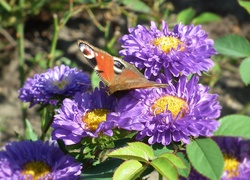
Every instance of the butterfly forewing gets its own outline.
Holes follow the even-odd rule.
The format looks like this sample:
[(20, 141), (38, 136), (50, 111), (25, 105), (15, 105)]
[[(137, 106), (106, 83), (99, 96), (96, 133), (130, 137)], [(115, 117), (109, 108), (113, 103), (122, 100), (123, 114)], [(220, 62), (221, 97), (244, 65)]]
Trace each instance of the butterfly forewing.
[(97, 73), (103, 82), (107, 84), (107, 85), (114, 80), (114, 69), (113, 71), (114, 64), (113, 57), (109, 54), (95, 47), (84, 41), (80, 40), (79, 39), (78, 44), (80, 50), (91, 66)]

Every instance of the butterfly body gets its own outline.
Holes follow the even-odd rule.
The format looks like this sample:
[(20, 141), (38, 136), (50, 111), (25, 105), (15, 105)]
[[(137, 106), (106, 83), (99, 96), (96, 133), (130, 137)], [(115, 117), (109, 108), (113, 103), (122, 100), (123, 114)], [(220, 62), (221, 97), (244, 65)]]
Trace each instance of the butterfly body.
[(117, 91), (127, 90), (139, 88), (158, 87), (166, 87), (166, 84), (162, 84), (154, 82), (155, 81), (150, 81), (144, 77), (144, 76), (136, 67), (120, 58), (113, 56), (106, 52), (91, 45), (85, 41), (79, 40), (78, 43), (80, 50), (102, 81), (107, 85), (109, 89), (109, 93), (111, 94)]

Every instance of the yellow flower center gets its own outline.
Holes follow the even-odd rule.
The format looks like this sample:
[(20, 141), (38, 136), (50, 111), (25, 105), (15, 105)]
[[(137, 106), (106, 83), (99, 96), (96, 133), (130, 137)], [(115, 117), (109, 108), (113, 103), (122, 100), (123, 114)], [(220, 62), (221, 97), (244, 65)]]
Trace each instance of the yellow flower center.
[(161, 37), (154, 39), (153, 43), (154, 45), (159, 47), (160, 49), (166, 53), (169, 53), (171, 49), (177, 50), (178, 46), (179, 47), (178, 51), (184, 51), (185, 49), (185, 44), (177, 38), (170, 36), (166, 36), (168, 37)]
[(167, 110), (171, 111), (172, 114), (175, 119), (179, 113), (180, 114), (180, 118), (184, 116), (188, 109), (188, 105), (186, 101), (185, 100), (175, 96), (164, 96), (155, 101), (155, 102), (151, 107), (151, 109), (154, 113), (156, 115), (166, 111)]
[(63, 81), (57, 81), (52, 83), (59, 88), (61, 90), (65, 88), (65, 87), (68, 83), (68, 81), (66, 80), (61, 80)]
[(227, 154), (224, 154), (224, 171), (228, 172), (227, 177), (228, 178), (236, 177), (239, 176), (238, 168), (240, 163), (240, 162), (237, 161), (237, 159)]
[(91, 131), (95, 131), (98, 127), (98, 126), (101, 122), (106, 121), (106, 116), (109, 112), (109, 110), (105, 109), (95, 109), (87, 113), (86, 114), (82, 119), (82, 121), (86, 123), (86, 127)]
[(51, 172), (51, 169), (46, 163), (37, 161), (33, 161), (31, 162), (27, 162), (29, 163), (24, 164), (22, 172), (23, 175), (28, 175), (29, 177), (31, 176), (33, 180), (37, 180), (44, 177), (47, 174)]

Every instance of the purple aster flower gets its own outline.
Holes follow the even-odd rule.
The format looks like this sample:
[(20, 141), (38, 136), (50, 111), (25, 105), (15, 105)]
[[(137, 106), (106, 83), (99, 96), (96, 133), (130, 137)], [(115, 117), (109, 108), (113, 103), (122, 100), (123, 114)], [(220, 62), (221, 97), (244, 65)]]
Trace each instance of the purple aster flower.
[(224, 157), (224, 169), (223, 174), (221, 178), (223, 180), (229, 180), (227, 179), (234, 180), (245, 180), (249, 179), (250, 175), (250, 141), (248, 140), (242, 140), (241, 138), (221, 137), (217, 137), (213, 139), (216, 141), (222, 152)]
[[(136, 90), (130, 93), (130, 98), (134, 97), (139, 100), (130, 105), (134, 111), (138, 110), (138, 116), (134, 118), (134, 121), (139, 122), (145, 127), (137, 133), (137, 139), (140, 140), (147, 136), (149, 144), (160, 143), (167, 145), (171, 143), (172, 141), (177, 142), (181, 141), (188, 144), (190, 136), (198, 137), (199, 136), (211, 136), (212, 132), (216, 130), (219, 124), (215, 119), (219, 117), (221, 107), (217, 100), (217, 95), (208, 93), (209, 88), (198, 83), (198, 77), (193, 77), (188, 81), (185, 76), (181, 76), (178, 82), (171, 83), (165, 88), (160, 88), (142, 89)], [(129, 121), (121, 116), (118, 124), (120, 128)], [(125, 107), (119, 107), (128, 114), (130, 114), (130, 110)], [(133, 121), (133, 119), (129, 120)]]
[(200, 26), (195, 26), (193, 25), (187, 26), (179, 24), (175, 25), (172, 31), (169, 30), (167, 25), (163, 20), (162, 25), (162, 30), (159, 30), (154, 22), (152, 22), (149, 30), (145, 27), (141, 25), (129, 29), (129, 34), (123, 36), (120, 40), (123, 49), (119, 53), (124, 57), (123, 59), (135, 65), (136, 67), (145, 69), (145, 76), (148, 78), (158, 75), (162, 69), (165, 71), (165, 75), (177, 77), (182, 74), (186, 76), (190, 75), (192, 72), (201, 75), (201, 71), (208, 71), (214, 64), (210, 57), (216, 53), (216, 52), (213, 46), (213, 40), (207, 38), (208, 34)]
[(55, 104), (60, 100), (66, 97), (74, 96), (76, 92), (85, 92), (90, 86), (90, 80), (88, 75), (80, 71), (75, 68), (71, 68), (62, 64), (61, 66), (57, 66), (52, 69), (48, 69), (45, 73), (40, 74), (36, 74), (33, 78), (28, 78), (23, 87), (19, 91), (20, 94), (19, 97), (22, 101), (31, 103), (30, 106), (32, 106), (39, 103), (46, 104), (46, 103)]
[(69, 99), (65, 99), (61, 108), (55, 116), (52, 126), (54, 129), (52, 133), (52, 139), (62, 139), (66, 145), (71, 145), (80, 142), (82, 138), (87, 137), (92, 137), (96, 138), (100, 133), (104, 134), (108, 136), (112, 136), (113, 134), (112, 129), (114, 124), (109, 117), (109, 113), (113, 112), (115, 108), (116, 98), (107, 94), (104, 88), (96, 89), (91, 93), (77, 93), (73, 100)]
[(74, 179), (78, 179), (81, 173), (81, 164), (75, 161), (73, 157), (64, 154), (54, 143), (50, 144), (47, 140), (47, 142), (37, 141), (33, 142), (27, 140), (23, 141), (10, 143), (5, 146), (3, 151), (0, 151), (0, 179), (17, 179), (21, 180), (32, 179), (59, 179), (63, 180)]
[[(250, 141), (248, 140), (242, 140), (241, 138), (225, 137), (213, 137), (213, 138), (220, 148), (223, 154), (224, 158), (224, 168), (221, 180), (248, 180), (250, 176)], [(194, 179), (203, 180), (207, 180), (209, 179), (203, 176), (193, 169), (192, 169), (190, 173), (188, 178), (180, 178), (182, 179), (192, 180)]]

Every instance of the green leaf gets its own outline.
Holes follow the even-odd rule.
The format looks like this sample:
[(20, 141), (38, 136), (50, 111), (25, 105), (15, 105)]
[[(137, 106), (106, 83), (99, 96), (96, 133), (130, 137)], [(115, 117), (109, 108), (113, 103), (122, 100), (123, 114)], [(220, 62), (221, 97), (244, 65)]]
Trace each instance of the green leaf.
[(131, 146), (139, 148), (143, 150), (147, 155), (150, 160), (152, 160), (154, 157), (154, 153), (150, 146), (147, 145), (147, 144), (140, 142), (134, 142), (132, 143), (128, 143), (129, 146)]
[(173, 163), (173, 165), (177, 167), (178, 168), (183, 169), (187, 168), (186, 167), (182, 160), (177, 156), (173, 154), (169, 153), (166, 153), (161, 155), (158, 157), (162, 157), (166, 158)]
[(214, 136), (228, 136), (237, 137), (250, 138), (250, 133), (249, 129), (250, 125), (250, 117), (248, 116), (240, 115), (234, 114), (236, 115), (229, 115), (224, 117), (219, 120), (220, 124), (220, 125), (218, 129), (214, 134)]
[(177, 180), (178, 179), (178, 175), (177, 170), (173, 164), (168, 159), (164, 157), (159, 157), (155, 159), (150, 163), (162, 176), (163, 176), (168, 179), (175, 180)]
[(250, 56), (250, 44), (246, 38), (236, 35), (228, 35), (221, 38), (215, 40), (214, 48), (221, 54), (238, 58), (247, 57), (245, 56)]
[(238, 0), (239, 4), (248, 11), (249, 15), (250, 13), (250, 2), (246, 0)]
[(129, 160), (127, 161), (126, 161), (119, 166), (115, 172), (113, 178), (113, 180), (133, 180), (137, 178), (138, 176), (138, 174), (142, 173), (143, 170), (145, 170), (141, 163), (135, 160)]
[(210, 22), (214, 22), (222, 20), (221, 19), (221, 17), (216, 14), (207, 12), (205, 12), (201, 14), (193, 19), (192, 23), (195, 24), (202, 24)]
[(99, 87), (99, 85), (100, 81), (101, 81), (99, 77), (94, 70), (91, 75), (91, 82), (93, 90), (95, 87)]
[(187, 157), (181, 152), (179, 152), (175, 154), (182, 160), (182, 163), (183, 161), (186, 167), (185, 169), (179, 169), (179, 168), (177, 169), (180, 176), (181, 175), (183, 177), (187, 178), (189, 175), (191, 168), (191, 166), (188, 160), (187, 161)]
[(250, 57), (245, 59), (244, 59), (240, 65), (240, 68), (239, 69), (242, 81), (246, 84), (244, 85), (249, 85), (250, 83), (250, 73), (249, 69), (250, 65)]
[(219, 148), (216, 143), (212, 140), (208, 138), (207, 139), (201, 138), (193, 141), (189, 144), (187, 146), (186, 151), (187, 149), (187, 154), (190, 161), (193, 166), (198, 172), (212, 180), (216, 180), (220, 179), (221, 175), (222, 175), (224, 163), (223, 158), (223, 156)]
[(151, 10), (149, 6), (143, 2), (139, 0), (121, 0), (120, 2), (126, 6), (126, 8), (127, 8), (131, 10), (143, 13), (150, 13), (150, 9)]
[(118, 158), (128, 160), (130, 159), (137, 160), (144, 162), (148, 162), (149, 158), (147, 154), (144, 150), (137, 147), (129, 146), (125, 146), (127, 147), (120, 148), (115, 150), (108, 154), (109, 158), (110, 157)]
[(115, 171), (119, 165), (120, 166), (123, 162), (123, 161), (119, 159), (111, 159), (104, 161), (104, 162), (90, 168), (86, 170), (85, 169), (81, 175), (81, 179), (96, 180), (104, 179), (107, 180), (111, 180)]
[(174, 151), (174, 149), (173, 144), (167, 145), (169, 146), (164, 146), (160, 144), (153, 144), (152, 147), (154, 151), (155, 156), (157, 157), (164, 153), (173, 153)]
[(33, 141), (38, 140), (38, 137), (33, 128), (30, 122), (28, 121), (30, 120), (25, 119), (25, 126), (26, 124), (25, 135), (26, 139), (32, 140)]
[(194, 16), (195, 16), (196, 13), (194, 9), (192, 8), (188, 8), (183, 10), (179, 13), (178, 13), (177, 17), (177, 21), (178, 23), (181, 22), (183, 24), (189, 24)]

